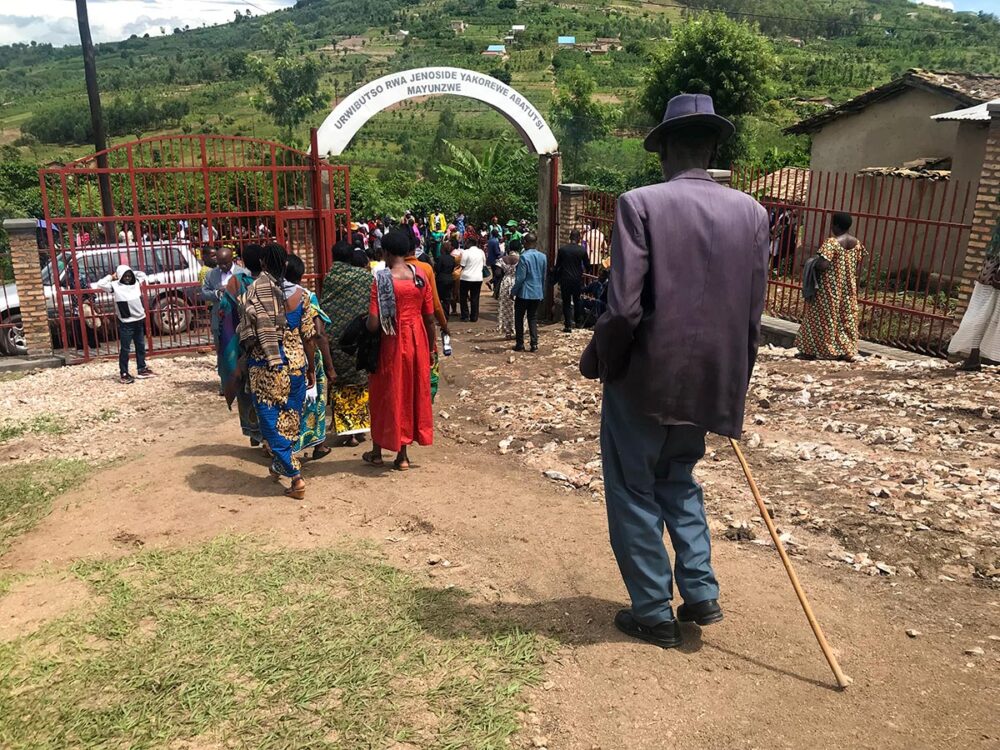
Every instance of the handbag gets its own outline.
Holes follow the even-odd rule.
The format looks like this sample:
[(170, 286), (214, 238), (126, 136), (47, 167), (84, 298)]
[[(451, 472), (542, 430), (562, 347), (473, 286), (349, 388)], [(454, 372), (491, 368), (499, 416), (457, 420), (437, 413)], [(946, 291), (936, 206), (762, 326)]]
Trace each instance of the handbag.
[(381, 341), (381, 332), (372, 333), (367, 330), (366, 321), (367, 323), (367, 313), (358, 316), (348, 324), (338, 342), (340, 348), (348, 355), (356, 354), (356, 366), (358, 370), (374, 374), (377, 370)]

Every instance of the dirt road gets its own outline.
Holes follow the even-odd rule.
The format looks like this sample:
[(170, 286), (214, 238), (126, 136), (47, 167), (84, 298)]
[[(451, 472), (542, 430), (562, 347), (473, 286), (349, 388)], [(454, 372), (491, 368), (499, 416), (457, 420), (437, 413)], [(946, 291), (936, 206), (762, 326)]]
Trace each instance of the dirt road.
[[(802, 557), (798, 569), (829, 638), (856, 684), (844, 694), (832, 689), (832, 680), (772, 548), (715, 540), (715, 559), (727, 620), (702, 631), (686, 628), (684, 648), (666, 652), (623, 638), (610, 622), (626, 597), (607, 542), (603, 505), (587, 490), (572, 491), (510, 455), (499, 455), (493, 439), (481, 446), (474, 410), (463, 409), (477, 368), (510, 364), (502, 345), (476, 352), (472, 334), (457, 334), (458, 354), (445, 365), (449, 383), (434, 409), (449, 413), (447, 432), (434, 447), (413, 450), (414, 470), (406, 474), (375, 470), (360, 463), (358, 449), (337, 449), (328, 459), (307, 465), (308, 499), (296, 503), (277, 495), (258, 453), (243, 443), (235, 418), (218, 403), (210, 378), (204, 381), (203, 407), (176, 420), (165, 433), (60, 500), (55, 511), (0, 560), (0, 569), (38, 573), (90, 556), (126, 554), (137, 547), (175, 547), (229, 533), (264, 535), (293, 548), (333, 544), (345, 536), (370, 538), (394, 564), (423, 576), (434, 586), (457, 586), (470, 592), (473, 606), (550, 637), (558, 644), (546, 665), (546, 683), (531, 693), (520, 746), (545, 738), (547, 748), (837, 748), (1000, 747), (996, 707), (1000, 701), (1000, 643), (988, 637), (1000, 635), (1000, 592), (987, 586), (943, 586), (920, 577), (863, 577), (844, 564), (828, 568)], [(729, 495), (738, 495), (742, 480), (732, 464), (712, 467), (713, 487), (726, 483)], [(978, 646), (984, 655), (965, 654)]]

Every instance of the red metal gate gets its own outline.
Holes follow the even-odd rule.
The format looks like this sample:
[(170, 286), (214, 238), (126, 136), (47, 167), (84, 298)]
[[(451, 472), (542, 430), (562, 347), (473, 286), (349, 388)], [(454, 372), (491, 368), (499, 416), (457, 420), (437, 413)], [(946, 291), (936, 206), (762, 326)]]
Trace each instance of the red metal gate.
[[(860, 332), (863, 339), (943, 357), (948, 343), (958, 324), (955, 313), (975, 194), (972, 184), (952, 181), (946, 172), (908, 169), (865, 170), (857, 174), (820, 172), (791, 166), (768, 174), (749, 169), (734, 169), (730, 184), (756, 197), (768, 211), (772, 227), (771, 266), (766, 313), (798, 323), (804, 312), (801, 277), (803, 264), (829, 234), (830, 216), (837, 211), (849, 212), (854, 218), (853, 232), (867, 248), (859, 273)], [(576, 224), (585, 234), (591, 226), (610, 242), (617, 195), (588, 190)], [(591, 248), (591, 263), (599, 262), (598, 254)]]
[[(183, 135), (143, 139), (108, 149), (108, 168), (98, 168), (95, 155), (61, 167), (40, 170), (49, 262), (42, 272), (51, 318), (55, 348), (65, 350), (71, 362), (117, 353), (117, 323), (110, 296), (93, 288), (93, 284), (123, 262), (147, 274), (146, 290), (148, 348), (152, 353), (191, 350), (211, 345), (208, 304), (200, 295), (204, 258), (225, 246), (239, 254), (248, 244), (276, 241), (305, 260), (308, 282), (313, 284), (329, 269), (331, 247), (337, 239), (349, 237), (350, 207), (348, 167), (327, 165), (309, 154), (272, 142), (231, 136)], [(109, 211), (101, 208), (110, 199)]]
[(732, 173), (732, 186), (756, 197), (767, 208), (771, 225), (771, 267), (766, 309), (770, 315), (798, 322), (804, 314), (801, 273), (804, 264), (830, 234), (830, 221), (834, 212), (848, 212), (853, 218), (852, 232), (866, 248), (858, 273), (859, 327), (863, 339), (931, 355), (946, 356), (947, 344), (959, 324), (955, 314), (976, 191), (971, 183), (952, 181), (950, 171), (918, 168), (873, 168), (854, 173), (825, 172), (790, 166), (771, 173), (739, 168)]

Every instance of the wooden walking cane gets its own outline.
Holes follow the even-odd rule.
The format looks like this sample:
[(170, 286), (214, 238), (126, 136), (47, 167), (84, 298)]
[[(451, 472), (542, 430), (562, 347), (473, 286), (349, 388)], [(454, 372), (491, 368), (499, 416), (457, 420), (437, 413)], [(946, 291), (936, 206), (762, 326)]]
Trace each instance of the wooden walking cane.
[(760, 513), (766, 525), (800, 603), (823, 653), (833, 673), (840, 688), (845, 688), (852, 683), (852, 679), (843, 673), (826, 639), (807, 599), (804, 591), (792, 566), (791, 561), (779, 537), (777, 530), (760, 494), (748, 464), (736, 440), (730, 437), (730, 442), (741, 465)]

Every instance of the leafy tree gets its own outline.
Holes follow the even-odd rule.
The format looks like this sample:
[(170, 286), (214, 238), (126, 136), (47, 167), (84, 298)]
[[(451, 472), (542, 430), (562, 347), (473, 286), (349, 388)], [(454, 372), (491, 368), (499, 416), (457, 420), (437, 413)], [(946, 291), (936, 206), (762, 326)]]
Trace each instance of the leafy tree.
[(314, 112), (326, 106), (326, 98), (320, 90), (320, 81), (323, 71), (319, 61), (313, 57), (296, 55), (292, 51), (298, 35), (294, 25), (287, 21), (283, 26), (266, 26), (261, 30), (272, 53), (266, 57), (252, 57), (248, 62), (251, 68), (260, 78), (264, 96), (255, 100), (256, 106), (271, 118), (283, 132), (286, 140), (291, 141), (294, 129)]
[(610, 131), (610, 119), (605, 108), (593, 100), (595, 84), (578, 66), (565, 77), (566, 87), (558, 93), (551, 115), (559, 133), (561, 147), (566, 157), (567, 165), (572, 172), (580, 167), (583, 150), (588, 143), (604, 136)]
[(498, 66), (492, 69), (489, 74), (493, 77), (509, 86), (512, 82), (512, 73), (509, 63), (501, 66)]
[(512, 216), (529, 218), (536, 213), (537, 166), (524, 147), (513, 142), (507, 134), (494, 140), (481, 157), (477, 157), (471, 150), (446, 141), (451, 163), (439, 165), (436, 170), (462, 199), (463, 209), (473, 223), (479, 224), (493, 216)]
[[(712, 95), (717, 113), (736, 120), (759, 109), (769, 98), (772, 74), (776, 71), (776, 59), (770, 42), (761, 35), (755, 26), (732, 20), (719, 12), (701, 15), (679, 27), (670, 47), (653, 52), (651, 66), (647, 69), (641, 98), (647, 112), (658, 121), (661, 117), (670, 98), (680, 93), (703, 93)], [(735, 154), (746, 151), (746, 145), (733, 138), (721, 156), (724, 161), (731, 161)]]

